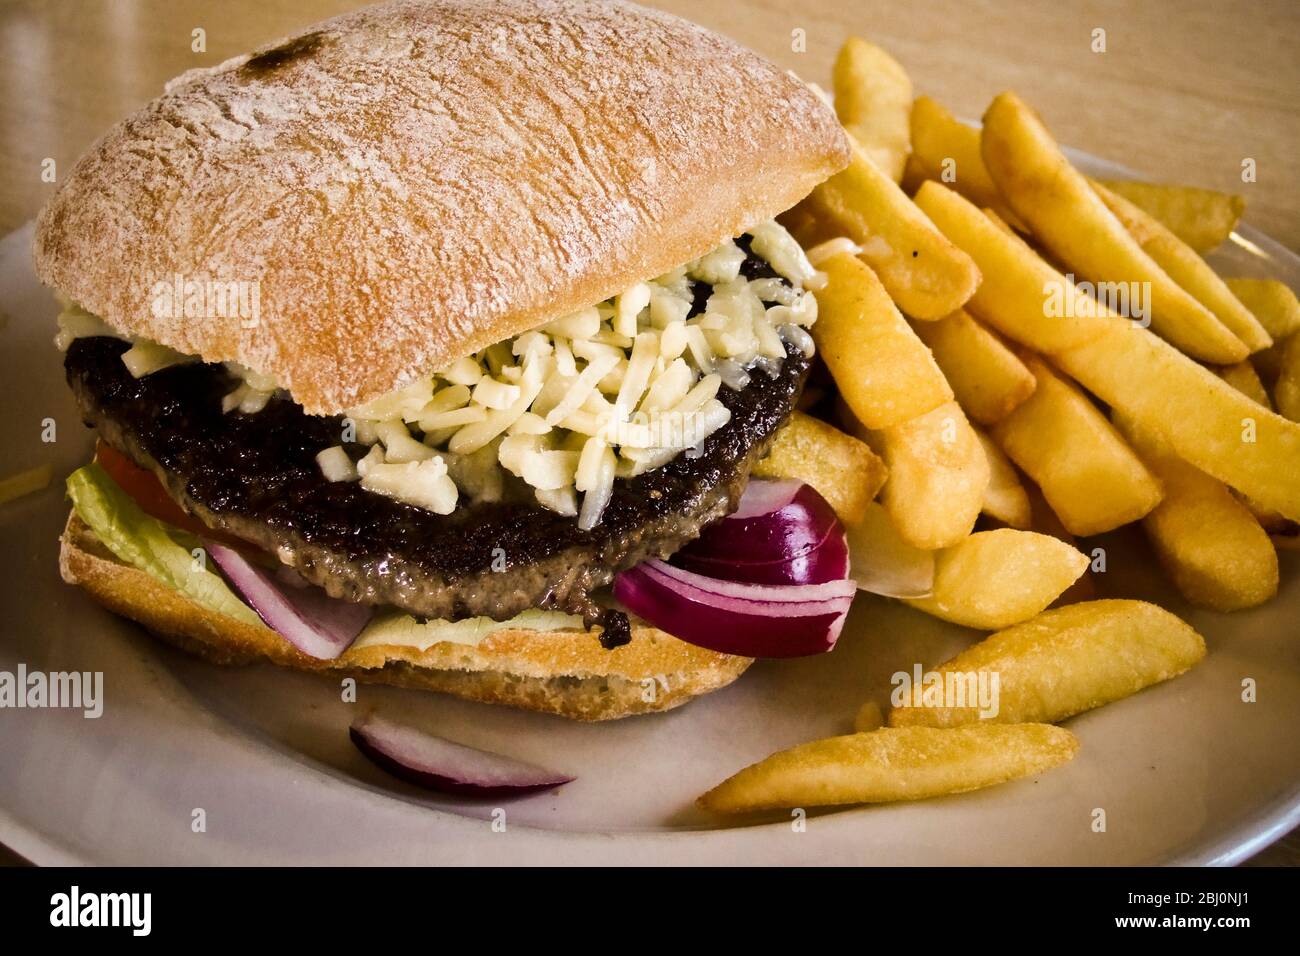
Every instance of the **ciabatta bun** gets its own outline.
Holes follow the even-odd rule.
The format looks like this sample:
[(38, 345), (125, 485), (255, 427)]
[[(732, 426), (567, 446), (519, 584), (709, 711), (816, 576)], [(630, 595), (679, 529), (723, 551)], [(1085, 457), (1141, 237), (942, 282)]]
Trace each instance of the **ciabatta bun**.
[(481, 702), (504, 704), (586, 721), (596, 721), (671, 709), (734, 681), (751, 664), (751, 659), (720, 654), (690, 645), (650, 626), (634, 626), (631, 643), (612, 650), (603, 650), (594, 634), (581, 631), (540, 632), (520, 629), (497, 632), (476, 646), (442, 643), (421, 651), (411, 647), (383, 646), (351, 649), (332, 662), (307, 657), (267, 627), (250, 625), (202, 607), (138, 569), (119, 561), (73, 512), (61, 538), (60, 567), (64, 581), (82, 587), (109, 610), (136, 621), (171, 643), (221, 665), (266, 662), (318, 673), (337, 681), (350, 676), (362, 681), (437, 691)]
[[(39, 218), (33, 251), (39, 277), (118, 329), (212, 361), (234, 360), (274, 378), (310, 413), (332, 413), (363, 403), (463, 356), (675, 268), (791, 206), (848, 162), (848, 145), (833, 111), (801, 81), (734, 43), (677, 17), (620, 2), (567, 0), (402, 0), (338, 17), (255, 53), (182, 76), (161, 97), (110, 130), (77, 164)], [(257, 323), (237, 315), (185, 317), (176, 301), (154, 310), (157, 289), (177, 280), (256, 283)]]

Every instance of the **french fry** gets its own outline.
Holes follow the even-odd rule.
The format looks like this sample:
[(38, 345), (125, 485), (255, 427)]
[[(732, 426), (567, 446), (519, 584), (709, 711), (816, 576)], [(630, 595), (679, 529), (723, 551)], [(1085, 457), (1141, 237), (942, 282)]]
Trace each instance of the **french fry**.
[(1200, 188), (1133, 181), (1100, 180), (1106, 187), (1130, 201), (1158, 220), (1198, 253), (1205, 253), (1220, 245), (1230, 235), (1244, 211), (1245, 203), (1243, 197)]
[[(1249, 397), (1265, 409), (1273, 410), (1272, 400), (1251, 361), (1246, 361), (1233, 366), (1224, 367), (1218, 370), (1220, 377), (1238, 391)], [(1238, 493), (1238, 495), (1266, 532), (1272, 535), (1283, 535), (1288, 539), (1300, 531), (1296, 523), (1284, 517), (1275, 510), (1261, 506), (1247, 497)]]
[(932, 595), (924, 598), (907, 599), (905, 603), (941, 619), (972, 628), (995, 631), (1029, 619), (1043, 611), (1086, 571), (1090, 560), (1073, 547), (1052, 536), (1009, 528), (974, 533), (957, 545), (938, 552)]
[(985, 208), (984, 213), (993, 223), (1009, 235), (1015, 238), (1020, 238), (1016, 231), (1011, 227), (1007, 221), (1003, 219), (999, 213), (990, 208)]
[(996, 715), (980, 718), (980, 708), (969, 696), (963, 701), (928, 698), (925, 681), (887, 715), (891, 727), (920, 726), (955, 728), (970, 724), (1039, 722), (1052, 723), (1123, 698), (1185, 672), (1205, 657), (1204, 639), (1181, 619), (1153, 604), (1132, 600), (1100, 600), (1048, 610), (1030, 620), (997, 633), (963, 651), (937, 669), (939, 680), (928, 687), (967, 684), (983, 672), (989, 685), (997, 677)]
[(805, 246), (830, 236), (847, 236), (862, 247), (861, 258), (874, 270), (891, 297), (905, 314), (920, 320), (934, 320), (949, 314), (964, 305), (981, 279), (969, 257), (941, 235), (892, 179), (878, 169), (856, 144), (849, 167), (816, 188), (793, 213), (781, 218)]
[[(1079, 551), (1077, 539), (1065, 527), (1047, 502), (1039, 488), (1031, 482), (1025, 481), (1023, 487), (1030, 504), (1031, 519), (1029, 529), (1037, 532), (1058, 538)], [(1097, 591), (1093, 577), (1089, 570), (1083, 575), (1054, 602), (1053, 606), (1057, 606), (1096, 599)]]
[(809, 202), (804, 201), (794, 207), (779, 214), (778, 218), (782, 225), (807, 249), (812, 249), (821, 243), (838, 237), (833, 223), (819, 222)]
[(1013, 528), (1028, 529), (1032, 521), (1032, 512), (1029, 497), (1014, 467), (1003, 451), (985, 432), (975, 427), (975, 432), (985, 453), (990, 469), (990, 478), (981, 509), (982, 513)]
[(914, 154), (909, 154), (900, 185), (905, 194), (911, 196), (927, 178), (926, 171), (915, 158)]
[(836, 391), (833, 401), (833, 412), (831, 416), (831, 423), (846, 433), (864, 443), (871, 444), (870, 432), (856, 417), (844, 398), (843, 394)]
[(804, 481), (825, 497), (842, 521), (851, 524), (859, 521), (885, 481), (885, 466), (866, 444), (807, 414), (796, 411), (788, 422), (776, 435), (768, 455), (757, 463), (752, 473), (758, 478), (794, 478)]
[(973, 420), (986, 425), (995, 423), (1030, 396), (1035, 386), (1035, 379), (1023, 363), (996, 335), (975, 320), (964, 310), (959, 309), (951, 315), (933, 322), (917, 322), (914, 327), (917, 335), (931, 351), (958, 402)]
[(1055, 513), (1072, 534), (1086, 536), (1110, 530), (1143, 517), (1161, 500), (1160, 485), (1093, 403), (1082, 392), (1058, 376), (1039, 359), (1027, 356), (1027, 363), (1038, 382), (1032, 397), (991, 429), (991, 435), (1012, 461), (1037, 483)]
[(1224, 324), (1164, 272), (1129, 234), (1092, 189), (1086, 178), (1075, 170), (1036, 115), (1013, 92), (1000, 94), (985, 113), (981, 141), (983, 158), (991, 176), (1015, 213), (1031, 227), (1036, 238), (1072, 272), (1100, 286), (1118, 291), (1143, 290), (1152, 329), (1188, 354), (1204, 361), (1227, 365), (1245, 358), (1250, 351)]
[(1284, 347), (1286, 340), (1282, 340), (1269, 348), (1253, 354), (1250, 360), (1262, 382), (1266, 387), (1271, 388), (1276, 382), (1281, 372)]
[(1277, 280), (1248, 278), (1228, 278), (1225, 282), (1234, 295), (1250, 310), (1275, 341), (1280, 341), (1300, 330), (1300, 302), (1289, 286)]
[(1024, 481), (1023, 486), (1030, 503), (1031, 516), (1030, 529), (1042, 534), (1046, 534), (1056, 537), (1077, 548), (1077, 538), (1071, 534), (1050, 506), (1038, 486), (1029, 481)]
[(1293, 334), (1283, 344), (1279, 369), (1274, 388), (1273, 396), (1278, 413), (1294, 422), (1300, 422), (1300, 334)]
[(852, 255), (840, 254), (821, 264), (828, 277), (827, 285), (817, 293), (818, 319), (812, 330), (818, 352), (829, 369), (840, 392), (857, 419), (870, 429), (889, 427), (924, 414), (953, 398), (953, 392), (929, 350), (900, 314), (871, 268)]
[(1010, 229), (953, 192), (929, 180), (917, 192), (916, 203), (952, 240), (980, 261), (981, 282), (965, 309), (977, 320), (1016, 342), (1033, 341), (1032, 349), (1050, 355), (1092, 341), (1106, 333), (1117, 317), (1045, 262), (1032, 247)]
[(1296, 521), (1300, 514), (1300, 425), (1266, 410), (1157, 337), (1104, 309), (1088, 313), (1070, 313), (1046, 322), (1044, 315), (1045, 290), (1064, 289), (1067, 302), (1081, 294), (1021, 240), (1004, 232), (958, 194), (928, 181), (917, 194), (917, 202), (945, 233), (975, 257), (985, 278), (969, 306), (973, 314), (1012, 340), (1051, 356), (1056, 365), (1111, 407), (1131, 414), (1136, 420), (1164, 434), (1180, 457), (1243, 493), (1259, 504)]
[(51, 466), (47, 463), (0, 479), (0, 505), (8, 502), (42, 490), (50, 484), (53, 472)]
[(1238, 391), (1247, 396), (1265, 408), (1272, 409), (1272, 402), (1255, 368), (1249, 360), (1234, 365), (1222, 367), (1218, 371), (1220, 377)]
[(773, 755), (740, 771), (697, 800), (702, 809), (723, 813), (742, 813), (756, 810), (915, 800), (975, 790), (1040, 773), (1068, 762), (1078, 750), (1078, 740), (1066, 729), (1043, 724), (1000, 725), (985, 724), (944, 731), (925, 727), (883, 728), (870, 732), (813, 741)]
[(950, 401), (922, 417), (871, 434), (873, 446), (878, 448), (890, 475), (880, 498), (901, 538), (916, 548), (931, 550), (952, 546), (969, 535), (980, 512), (989, 479), (989, 466), (977, 437), (959, 406)]
[(1212, 313), (1253, 352), (1272, 346), (1272, 338), (1248, 308), (1242, 304), (1204, 259), (1162, 224), (1130, 201), (1094, 181), (1094, 187), (1111, 212), (1120, 220), (1129, 234), (1164, 272)]
[(1300, 520), (1300, 426), (1248, 399), (1204, 367), (1194, 364), (1153, 336), (1137, 335), (1126, 338), (1122, 330), (1097, 342), (1056, 355), (1057, 364), (1113, 408), (1117, 408), (1165, 436), (1180, 457), (1240, 491), (1261, 506), (1281, 513), (1292, 520)]
[(1115, 423), (1163, 484), (1165, 495), (1160, 504), (1143, 519), (1143, 526), (1164, 569), (1182, 595), (1191, 603), (1220, 611), (1232, 611), (1255, 606), (1272, 598), (1277, 592), (1279, 572), (1276, 550), (1260, 523), (1224, 484), (1179, 459), (1159, 436), (1122, 414), (1115, 414)]
[(945, 108), (927, 96), (920, 96), (913, 102), (910, 120), (911, 127), (912, 157), (922, 178), (932, 179), (950, 186), (977, 205), (994, 209), (1006, 221), (1016, 219), (987, 172), (981, 154), (980, 131), (959, 121)]
[(855, 715), (854, 726), (855, 733), (867, 733), (878, 729), (884, 725), (884, 716), (880, 705), (873, 701), (866, 701)]
[(905, 70), (896, 60), (878, 46), (858, 37), (850, 37), (841, 47), (832, 71), (835, 108), (841, 122), (874, 163), (895, 182), (901, 182), (910, 144), (909, 119), (912, 103), (912, 84)]

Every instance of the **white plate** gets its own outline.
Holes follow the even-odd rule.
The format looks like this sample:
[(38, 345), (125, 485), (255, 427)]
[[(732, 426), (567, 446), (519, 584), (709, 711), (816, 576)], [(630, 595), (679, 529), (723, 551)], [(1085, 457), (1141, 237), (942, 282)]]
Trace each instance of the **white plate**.
[[(104, 671), (106, 710), (96, 721), (58, 710), (0, 710), (0, 841), (38, 863), (193, 864), (326, 863), (677, 863), (1046, 864), (1232, 863), (1245, 858), (1300, 821), (1300, 560), (1284, 553), (1282, 592), (1264, 608), (1228, 616), (1191, 609), (1163, 584), (1142, 537), (1130, 531), (1101, 537), (1110, 565), (1100, 584), (1108, 595), (1150, 597), (1184, 617), (1206, 636), (1212, 652), (1204, 663), (1183, 677), (1069, 722), (1083, 746), (1072, 764), (1036, 778), (950, 799), (813, 814), (803, 833), (785, 822), (719, 827), (692, 807), (693, 798), (731, 772), (779, 748), (849, 730), (857, 706), (869, 697), (886, 703), (892, 672), (938, 663), (977, 637), (885, 600), (859, 598), (835, 653), (819, 659), (758, 663), (733, 686), (668, 714), (590, 725), (392, 688), (362, 687), (360, 704), (411, 718), (450, 737), (578, 774), (578, 780), (557, 791), (506, 804), (504, 833), (492, 828), (493, 807), (439, 800), (387, 777), (354, 751), (345, 730), (356, 712), (331, 682), (266, 666), (233, 670), (207, 665), (167, 648), (59, 581), (56, 539), (68, 511), (57, 488), (0, 508), (0, 574), (7, 598), (0, 638), (0, 669)], [(30, 226), (0, 242), (0, 388), (5, 474), (52, 459), (60, 477), (87, 461), (92, 445), (63, 382), (60, 354), (51, 347), (54, 306), (30, 273)], [(1247, 226), (1215, 261), (1231, 273), (1277, 276), (1300, 288), (1300, 259)], [(58, 442), (41, 444), (42, 418), (57, 421)], [(1258, 703), (1240, 701), (1245, 677), (1258, 683)], [(1106, 810), (1107, 832), (1092, 832), (1095, 808)], [(192, 833), (193, 813), (203, 809), (207, 832)], [(1081, 157), (1089, 172), (1114, 172), (1107, 165)]]

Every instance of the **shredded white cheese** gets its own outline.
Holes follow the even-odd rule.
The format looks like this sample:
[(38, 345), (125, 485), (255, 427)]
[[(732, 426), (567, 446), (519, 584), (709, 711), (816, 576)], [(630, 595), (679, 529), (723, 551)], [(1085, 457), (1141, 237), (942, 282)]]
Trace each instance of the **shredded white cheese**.
[(454, 482), (449, 476), (446, 463), (441, 456), (434, 455), (426, 460), (395, 463), (368, 461), (370, 454), (358, 466), (362, 488), (396, 498), (438, 514), (451, 514), (457, 503), (458, 491)]
[(168, 367), (194, 361), (194, 357), (188, 356), (162, 345), (144, 340), (138, 340), (120, 357), (134, 378), (139, 378)]
[(72, 303), (67, 303), (57, 318), (59, 330), (54, 341), (57, 348), (64, 352), (77, 338), (104, 336), (126, 340), (130, 339), (108, 326), (103, 320)]
[(354, 480), (359, 477), (356, 466), (342, 446), (333, 446), (322, 451), (316, 455), (315, 459), (323, 474), (328, 481), (347, 481)]
[[(750, 229), (752, 248), (783, 278), (746, 279), (741, 272), (746, 252), (731, 240), (706, 255), (653, 281), (639, 283), (604, 303), (578, 311), (454, 363), (421, 381), (349, 412), (360, 442), (375, 442), (360, 471), (363, 485), (419, 505), (428, 499), (426, 479), (409, 465), (421, 455), (412, 446), (422, 445), (444, 463), (452, 486), (476, 500), (500, 498), (505, 473), (524, 483), (541, 504), (563, 514), (577, 515), (584, 530), (598, 525), (617, 479), (660, 467), (726, 424), (730, 413), (716, 397), (719, 387), (745, 388), (755, 365), (767, 368), (785, 357), (789, 345), (811, 352), (812, 342), (805, 329), (817, 319), (816, 299), (808, 289), (825, 282), (799, 244), (774, 220)], [(704, 313), (690, 318), (695, 281), (713, 286)], [(404, 463), (409, 469), (372, 480), (375, 464)], [(412, 437), (402, 423), (417, 425), (422, 437)], [(842, 242), (828, 249), (848, 251)]]
[(226, 361), (225, 367), (235, 377), (240, 380), (240, 386), (223, 398), (223, 410), (228, 413), (237, 409), (241, 413), (254, 414), (262, 410), (278, 390), (272, 377), (254, 371), (238, 363)]

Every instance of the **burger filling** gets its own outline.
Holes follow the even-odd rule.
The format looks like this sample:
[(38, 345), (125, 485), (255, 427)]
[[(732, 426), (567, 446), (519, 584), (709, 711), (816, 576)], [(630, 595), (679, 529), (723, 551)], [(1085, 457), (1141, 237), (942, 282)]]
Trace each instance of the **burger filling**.
[(466, 358), (387, 396), (337, 416), (309, 416), (269, 379), (237, 366), (206, 363), (150, 343), (126, 341), (87, 313), (70, 307), (60, 320), (68, 376), (85, 418), (113, 448), (156, 475), (171, 496), (206, 525), (259, 546), (335, 597), (398, 608), (416, 616), (452, 621), (481, 616), (502, 621), (534, 608), (574, 614), (603, 627), (606, 644), (627, 639), (627, 617), (591, 597), (617, 573), (651, 556), (666, 557), (733, 508), (752, 468), (793, 408), (810, 364), (817, 274), (798, 245), (776, 223), (769, 223), (674, 272)]

